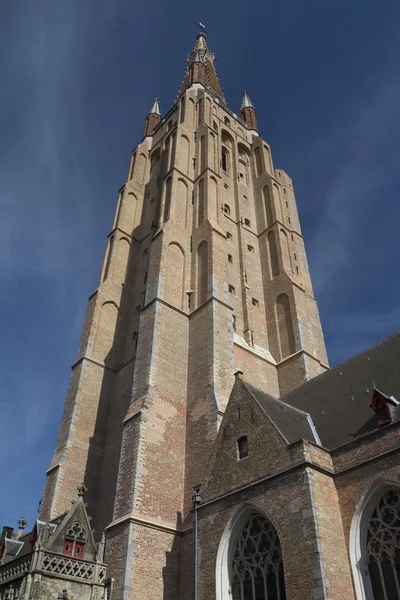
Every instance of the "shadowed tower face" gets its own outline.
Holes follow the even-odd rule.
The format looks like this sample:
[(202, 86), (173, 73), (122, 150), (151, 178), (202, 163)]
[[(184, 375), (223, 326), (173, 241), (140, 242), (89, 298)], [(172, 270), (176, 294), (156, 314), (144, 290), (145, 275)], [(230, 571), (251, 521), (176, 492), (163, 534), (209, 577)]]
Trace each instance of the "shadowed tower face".
[(86, 498), (98, 536), (106, 528), (108, 573), (115, 578), (115, 599), (182, 599), (190, 595), (190, 499), (194, 485), (200, 482), (234, 381), (234, 372), (240, 370), (253, 384), (276, 398), (325, 370), (327, 361), (317, 306), (313, 294), (291, 180), (285, 171), (274, 169), (270, 147), (258, 134), (255, 108), (245, 92), (239, 119), (227, 106), (204, 32), (198, 34), (177, 102), (162, 120), (157, 98), (146, 119), (143, 142), (133, 150), (126, 182), (119, 193), (114, 223), (109, 235), (98, 288), (90, 298), (78, 356), (73, 369), (56, 450), (50, 466), (41, 509), (42, 518), (53, 518), (65, 512), (78, 482), (84, 480), (89, 490)]

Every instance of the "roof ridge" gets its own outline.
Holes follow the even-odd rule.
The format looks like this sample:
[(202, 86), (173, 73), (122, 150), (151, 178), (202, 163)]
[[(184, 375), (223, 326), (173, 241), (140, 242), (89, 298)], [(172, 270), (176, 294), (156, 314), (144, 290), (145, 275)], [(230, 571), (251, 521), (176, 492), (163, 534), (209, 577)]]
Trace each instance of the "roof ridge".
[(400, 331), (398, 331), (384, 339), (379, 342), (352, 356), (338, 364), (333, 367), (328, 368), (327, 370), (320, 374), (305, 382), (299, 386), (295, 388), (280, 398), (288, 398), (290, 397), (304, 387), (312, 383), (314, 383), (322, 377), (329, 373), (333, 372), (347, 363), (349, 363), (364, 354), (370, 351), (387, 342), (391, 339), (396, 337), (400, 335)]
[(276, 398), (267, 393), (253, 385), (245, 381), (244, 380), (245, 385), (253, 388), (268, 398), (278, 403), (283, 404), (291, 409), (295, 410), (305, 415), (310, 416), (311, 416), (309, 412), (304, 411), (284, 401), (280, 398)]

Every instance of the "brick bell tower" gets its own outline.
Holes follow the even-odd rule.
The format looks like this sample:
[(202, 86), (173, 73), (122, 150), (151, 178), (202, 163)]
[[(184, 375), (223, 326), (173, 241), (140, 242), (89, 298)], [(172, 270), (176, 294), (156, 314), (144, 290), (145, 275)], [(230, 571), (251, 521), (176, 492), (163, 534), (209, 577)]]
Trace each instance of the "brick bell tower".
[(258, 134), (255, 108), (245, 92), (239, 117), (228, 109), (204, 32), (200, 32), (191, 54), (177, 102), (162, 119), (157, 98), (146, 119), (144, 139), (133, 151), (126, 183), (119, 192), (115, 218), (108, 240), (98, 288), (90, 298), (77, 359), (72, 374), (55, 454), (49, 468), (41, 510), (43, 520), (65, 513), (78, 483), (85, 481), (89, 491), (86, 498), (98, 537), (106, 529), (106, 559), (110, 576), (115, 577), (114, 599), (160, 600), (190, 597), (191, 516), (189, 512), (192, 490), (201, 478), (234, 382), (234, 372), (240, 369), (251, 383), (277, 398), (328, 368), (317, 305), (313, 293), (291, 179), (283, 170), (273, 168), (271, 148)]

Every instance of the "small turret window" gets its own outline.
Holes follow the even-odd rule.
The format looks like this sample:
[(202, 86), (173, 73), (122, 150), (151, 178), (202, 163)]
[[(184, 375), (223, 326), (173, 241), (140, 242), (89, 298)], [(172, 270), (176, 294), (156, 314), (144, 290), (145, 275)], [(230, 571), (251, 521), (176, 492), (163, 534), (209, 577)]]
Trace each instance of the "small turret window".
[(228, 216), (231, 214), (230, 208), (228, 204), (225, 204), (223, 208), (225, 214)]
[(243, 436), (237, 440), (237, 443), (238, 457), (240, 461), (248, 456), (248, 440), (247, 436)]

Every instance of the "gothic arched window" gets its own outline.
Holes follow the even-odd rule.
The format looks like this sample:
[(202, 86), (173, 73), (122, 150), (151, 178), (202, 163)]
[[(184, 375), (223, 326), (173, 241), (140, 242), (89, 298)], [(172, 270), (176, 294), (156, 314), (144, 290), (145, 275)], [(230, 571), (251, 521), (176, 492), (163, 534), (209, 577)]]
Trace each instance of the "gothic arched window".
[(222, 156), (221, 158), (222, 168), (224, 172), (229, 173), (229, 151), (224, 147), (222, 147)]
[(63, 550), (63, 554), (70, 556), (79, 557), (83, 556), (87, 539), (87, 535), (85, 530), (80, 522), (74, 522), (66, 531), (64, 541)]
[(231, 580), (232, 600), (286, 600), (281, 549), (277, 532), (269, 520), (257, 513), (253, 513), (244, 525), (232, 550), (231, 567)]
[(365, 559), (367, 565), (374, 600), (397, 600), (400, 596), (400, 491), (396, 489), (387, 489), (380, 498), (368, 521), (364, 543)]

